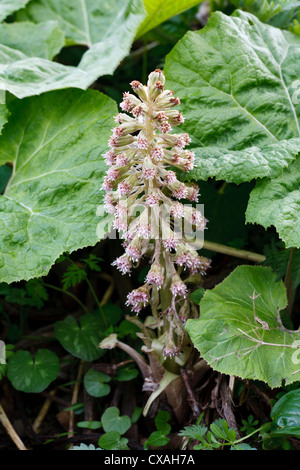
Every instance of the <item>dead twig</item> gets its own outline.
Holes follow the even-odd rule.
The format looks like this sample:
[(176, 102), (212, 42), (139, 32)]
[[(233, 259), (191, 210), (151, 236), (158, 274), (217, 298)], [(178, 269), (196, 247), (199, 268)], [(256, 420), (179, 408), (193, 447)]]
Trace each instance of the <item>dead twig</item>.
[[(221, 383), (220, 392), (222, 404), (222, 410), (225, 418), (229, 426), (230, 427), (235, 429), (238, 430), (238, 428), (236, 420), (233, 412), (232, 405), (232, 393), (227, 383), (227, 381), (225, 377)], [(237, 434), (239, 437), (239, 432)]]
[[(73, 394), (71, 402), (71, 406), (75, 405), (77, 402), (79, 393), (80, 385), (82, 380), (84, 367), (84, 362), (82, 359), (79, 366), (77, 375), (76, 382), (74, 386)], [(74, 411), (70, 410), (69, 427), (68, 434), (70, 438), (73, 435), (74, 431)]]
[(258, 396), (262, 397), (262, 398), (269, 408), (271, 408), (271, 404), (270, 399), (268, 396), (268, 395), (258, 388), (258, 387), (248, 380), (243, 381), (248, 385), (248, 387), (253, 389), (256, 393)]
[(219, 411), (219, 392), (221, 381), (221, 374), (218, 374), (216, 378), (215, 379), (215, 383), (216, 383), (211, 392), (211, 402), (209, 406), (211, 408), (213, 408), (217, 410), (219, 414), (220, 409)]
[(200, 414), (200, 410), (196, 399), (189, 383), (189, 380), (185, 369), (182, 367), (180, 370), (182, 378), (186, 388), (189, 398), (189, 402), (192, 410), (193, 416), (194, 418), (198, 418)]
[(134, 363), (135, 361), (131, 359), (129, 359), (116, 364), (98, 363), (99, 364), (96, 363), (92, 365), (92, 368), (98, 371), (104, 372), (105, 373), (111, 376), (115, 376), (118, 368), (122, 367), (126, 365)]
[(16, 432), (8, 418), (0, 402), (0, 421), (10, 437), (16, 446), (19, 450), (28, 450)]
[[(50, 398), (47, 398), (44, 403), (39, 413), (34, 422), (32, 427), (35, 433), (38, 433), (41, 425), (46, 416), (51, 405), (52, 401)], [(53, 396), (56, 394), (56, 390), (51, 390), (53, 391), (50, 391), (49, 395)]]
[(115, 287), (115, 283), (113, 277), (108, 274), (103, 272), (104, 273), (99, 273), (98, 275), (100, 278), (105, 280), (109, 282), (110, 283), (102, 298), (100, 302), (100, 306), (103, 306), (108, 302), (112, 295)]
[[(65, 400), (59, 397), (52, 395), (48, 392), (44, 391), (45, 392), (41, 392), (40, 395), (50, 400), (51, 401), (55, 402), (61, 405), (65, 408), (69, 406), (69, 403)], [(58, 387), (59, 390), (62, 390), (60, 389), (62, 388)]]

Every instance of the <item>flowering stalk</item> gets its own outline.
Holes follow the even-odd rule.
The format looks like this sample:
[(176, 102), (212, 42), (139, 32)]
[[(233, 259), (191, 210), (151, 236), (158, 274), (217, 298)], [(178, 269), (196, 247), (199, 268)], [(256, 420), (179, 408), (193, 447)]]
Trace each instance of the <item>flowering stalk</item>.
[[(146, 87), (136, 80), (130, 84), (137, 96), (128, 92), (124, 93), (120, 106), (122, 110), (131, 113), (132, 117), (124, 113), (118, 114), (115, 119), (117, 124), (109, 141), (110, 149), (105, 155), (108, 168), (102, 189), (106, 190), (105, 203), (106, 210), (114, 216), (114, 227), (121, 232), (124, 239), (125, 253), (112, 263), (124, 274), (131, 272), (132, 267), (137, 265), (143, 257), (149, 257), (151, 265), (143, 286), (128, 293), (127, 304), (137, 314), (151, 302), (154, 310), (159, 306), (166, 319), (167, 332), (163, 355), (168, 356), (175, 355), (180, 349), (178, 342), (178, 335), (182, 338), (183, 329), (182, 324), (186, 319), (182, 312), (187, 294), (187, 286), (180, 276), (178, 271), (187, 270), (193, 275), (197, 273), (204, 274), (209, 265), (209, 260), (198, 255), (197, 251), (176, 229), (185, 218), (196, 230), (204, 230), (206, 221), (202, 214), (193, 207), (180, 203), (182, 199), (194, 202), (198, 202), (198, 188), (194, 183), (186, 184), (179, 181), (172, 167), (187, 172), (194, 168), (194, 153), (184, 148), (191, 142), (188, 134), (170, 134), (171, 129), (185, 121), (181, 113), (172, 108), (181, 103), (172, 91), (164, 90), (165, 78), (161, 70), (157, 69), (149, 75)], [(162, 296), (169, 292), (168, 307), (163, 305)], [(168, 217), (162, 216), (164, 212)]]

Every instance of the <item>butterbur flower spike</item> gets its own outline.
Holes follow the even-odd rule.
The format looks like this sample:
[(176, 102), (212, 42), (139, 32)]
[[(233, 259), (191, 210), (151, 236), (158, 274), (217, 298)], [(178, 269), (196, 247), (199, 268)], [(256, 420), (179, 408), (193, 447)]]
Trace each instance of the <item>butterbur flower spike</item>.
[[(115, 117), (117, 124), (109, 141), (110, 149), (105, 155), (108, 168), (103, 187), (106, 192), (106, 211), (115, 214), (114, 226), (121, 231), (124, 239), (125, 253), (112, 264), (124, 274), (130, 273), (133, 266), (139, 263), (142, 258), (149, 257), (151, 265), (143, 286), (133, 291), (128, 295), (127, 304), (137, 314), (151, 301), (151, 292), (154, 288), (159, 296), (164, 289), (169, 289), (173, 305), (187, 297), (187, 286), (177, 272), (178, 265), (192, 274), (205, 272), (209, 265), (209, 260), (198, 255), (197, 251), (175, 232), (174, 221), (185, 218), (197, 229), (205, 229), (206, 220), (199, 211), (181, 203), (181, 199), (198, 202), (198, 187), (193, 184), (184, 184), (178, 180), (174, 168), (186, 172), (192, 170), (194, 165), (194, 153), (184, 148), (192, 141), (186, 133), (171, 134), (172, 128), (184, 122), (184, 116), (173, 108), (180, 104), (180, 99), (174, 96), (174, 91), (164, 90), (165, 78), (163, 73), (159, 68), (149, 75), (146, 86), (135, 80), (130, 83), (134, 94), (125, 91), (121, 105), (122, 112)], [(166, 208), (171, 222), (165, 235), (160, 222), (162, 205)], [(121, 201), (127, 203), (127, 210), (123, 210), (126, 204), (121, 206)]]

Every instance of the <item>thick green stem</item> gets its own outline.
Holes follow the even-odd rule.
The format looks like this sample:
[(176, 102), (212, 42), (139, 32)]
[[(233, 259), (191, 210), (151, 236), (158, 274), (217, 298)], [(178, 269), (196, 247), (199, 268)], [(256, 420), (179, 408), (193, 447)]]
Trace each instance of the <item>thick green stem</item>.
[(243, 259), (255, 262), (260, 263), (264, 262), (266, 259), (264, 255), (259, 254), (251, 252), (244, 250), (238, 249), (228, 246), (213, 242), (207, 241), (205, 239), (204, 243), (203, 248), (209, 250), (216, 252)]
[(172, 295), (169, 289), (162, 289), (161, 292), (161, 296), (160, 294), (161, 300), (161, 311), (164, 312), (170, 306)]

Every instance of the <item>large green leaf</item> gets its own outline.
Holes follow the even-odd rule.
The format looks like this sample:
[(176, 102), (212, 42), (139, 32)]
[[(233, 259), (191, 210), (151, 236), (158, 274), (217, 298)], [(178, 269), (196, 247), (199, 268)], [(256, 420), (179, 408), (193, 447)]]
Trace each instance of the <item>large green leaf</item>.
[(293, 87), (300, 74), (300, 38), (292, 33), (278, 29), (262, 23), (253, 15), (237, 11), (233, 17), (228, 17), (219, 12), (213, 13), (205, 28), (196, 32), (188, 32), (167, 57), (165, 69), (168, 87), (174, 90), (182, 99), (181, 109), (186, 119), (182, 128), (192, 136), (192, 145), (196, 154), (196, 168), (187, 174), (188, 179), (205, 179), (212, 177), (238, 183), (265, 176), (273, 178), (292, 162), (300, 149), (299, 103), (293, 102), (292, 96), (295, 91)]
[(251, 192), (248, 207), (246, 213), (246, 221), (252, 223), (258, 223), (266, 228), (272, 225), (275, 226), (281, 239), (285, 242), (286, 247), (295, 247), (300, 248), (300, 157), (294, 163), (279, 176), (272, 181), (265, 179), (257, 183), (253, 191)]
[(8, 91), (20, 98), (39, 94), (48, 91), (70, 87), (83, 88), (87, 88), (94, 79), (87, 73), (79, 68), (67, 66), (41, 58), (33, 57), (29, 57), (21, 51), (0, 44), (0, 89)]
[(25, 7), (29, 0), (0, 0), (0, 21), (2, 21), (8, 16), (14, 12), (20, 9)]
[[(76, 76), (80, 86), (80, 80), (83, 79), (83, 74), (74, 67), (67, 67), (61, 64), (47, 60), (53, 58), (60, 50), (64, 44), (64, 34), (59, 27), (57, 21), (47, 21), (37, 24), (28, 22), (4, 24), (0, 25), (0, 92), (9, 91), (19, 97), (29, 96), (41, 93), (45, 91), (57, 88), (63, 88), (64, 84), (72, 86), (76, 86)], [(1, 122), (1, 110), (0, 112), (0, 124)]]
[(39, 349), (33, 358), (29, 351), (21, 350), (17, 351), (11, 358), (8, 363), (7, 373), (8, 377), (15, 389), (21, 391), (29, 393), (39, 393), (45, 389), (57, 377), (60, 367), (57, 355), (52, 351), (45, 349)]
[(33, 0), (20, 15), (20, 19), (41, 22), (52, 20), (57, 21), (67, 38), (67, 44), (80, 44), (85, 46), (89, 49), (84, 53), (78, 67), (66, 66), (43, 59), (30, 57), (16, 49), (0, 46), (0, 78), (6, 89), (20, 98), (60, 88), (75, 87), (84, 89), (91, 85), (101, 75), (112, 74), (121, 61), (129, 52), (137, 30), (146, 15), (142, 0), (112, 0), (108, 2), (96, 2), (92, 0), (76, 0), (72, 2), (62, 2), (58, 0)]
[(11, 161), (13, 165), (13, 173), (4, 195), (0, 197), (0, 282), (8, 282), (46, 275), (58, 256), (64, 252), (95, 244), (98, 239), (96, 232), (97, 222), (96, 209), (101, 200), (101, 181), (106, 168), (102, 155), (106, 147), (113, 123), (112, 117), (116, 112), (115, 103), (109, 98), (96, 91), (67, 90), (49, 93), (19, 101), (14, 99), (10, 107), (12, 115), (0, 139), (0, 165)]
[(245, 379), (252, 379), (265, 381), (272, 387), (279, 387), (284, 379), (288, 383), (300, 380), (300, 363), (298, 359), (300, 340), (300, 332), (286, 329), (281, 323), (279, 312), (285, 308), (287, 303), (285, 289), (282, 281), (275, 281), (276, 277), (270, 268), (254, 266), (239, 266), (224, 281), (211, 290), (207, 290), (200, 304), (200, 319), (188, 320), (186, 328), (194, 345), (200, 352), (203, 358), (215, 369), (223, 373), (238, 376)]
[[(68, 44), (79, 44), (87, 46), (89, 48), (105, 39), (109, 40), (111, 35), (117, 34), (119, 29), (130, 34), (135, 27), (135, 23), (140, 22), (146, 14), (141, 0), (110, 0), (109, 2), (90, 0), (74, 0), (70, 2), (58, 0), (32, 0), (25, 10), (20, 11), (18, 17), (21, 20), (30, 20), (35, 22), (39, 22), (51, 19), (58, 21), (62, 29), (66, 34)], [(123, 47), (124, 45), (115, 43), (116, 47)], [(135, 22), (133, 17), (129, 18), (133, 15), (136, 15)]]
[(29, 57), (39, 57), (47, 59), (52, 59), (61, 49), (64, 45), (64, 34), (59, 27), (57, 22), (53, 21), (48, 21), (38, 24), (28, 22), (16, 23), (5, 23), (0, 25), (0, 44), (20, 51)]
[(148, 14), (139, 28), (137, 33), (137, 37), (139, 37), (168, 19), (183, 12), (184, 11), (193, 7), (196, 5), (202, 3), (198, 0), (163, 0), (165, 1), (157, 0), (144, 0), (145, 8)]

